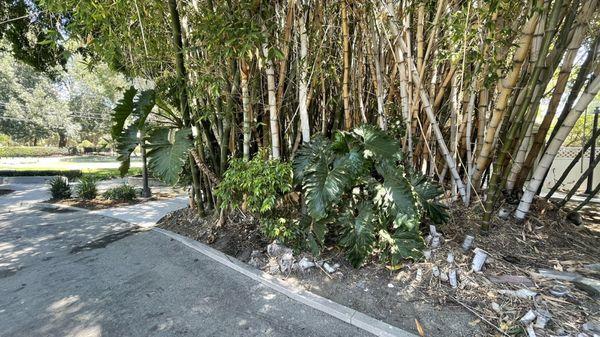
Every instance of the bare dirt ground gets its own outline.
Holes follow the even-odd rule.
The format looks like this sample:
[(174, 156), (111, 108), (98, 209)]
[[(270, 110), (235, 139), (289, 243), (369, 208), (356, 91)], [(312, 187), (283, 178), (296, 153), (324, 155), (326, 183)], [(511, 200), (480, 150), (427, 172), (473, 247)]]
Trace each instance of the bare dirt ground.
[[(598, 280), (599, 274), (584, 267), (599, 262), (600, 252), (598, 245), (600, 234), (598, 223), (584, 214), (584, 226), (576, 226), (565, 220), (566, 214), (549, 203), (537, 200), (528, 220), (518, 224), (511, 218), (504, 220), (495, 218), (489, 235), (480, 235), (481, 212), (475, 208), (465, 208), (453, 205), (448, 224), (436, 228), (443, 238), (440, 248), (430, 248), (423, 260), (414, 262), (408, 261), (401, 266), (387, 266), (374, 259), (359, 269), (352, 268), (343, 255), (336, 247), (331, 247), (314, 261), (336, 266), (335, 272), (329, 273), (319, 266), (307, 270), (281, 274), (267, 262), (261, 267), (264, 271), (275, 273), (315, 293), (417, 334), (417, 325), (421, 326), (427, 336), (451, 336), (526, 335), (527, 327), (533, 328), (533, 324), (519, 322), (520, 318), (529, 311), (549, 313), (552, 318), (544, 328), (535, 327), (536, 334), (561, 336), (583, 332), (582, 325), (598, 316), (600, 307), (594, 296), (569, 282), (550, 280), (537, 273), (539, 268), (576, 273)], [(269, 261), (266, 248), (269, 243), (259, 230), (258, 223), (252, 216), (233, 211), (223, 226), (215, 228), (216, 218), (195, 216), (189, 209), (182, 209), (166, 216), (159, 222), (159, 226), (208, 244), (247, 263), (252, 257)], [(460, 248), (466, 234), (475, 236), (474, 246), (488, 252), (488, 258), (482, 272), (471, 271), (472, 250), (465, 252)], [(454, 289), (447, 280), (451, 270), (457, 273), (457, 285)], [(568, 294), (556, 297), (551, 291), (560, 285)], [(299, 252), (294, 252), (295, 261), (312, 256)], [(518, 291), (528, 290), (530, 297), (520, 298)], [(426, 235), (429, 229), (425, 225), (423, 230)]]

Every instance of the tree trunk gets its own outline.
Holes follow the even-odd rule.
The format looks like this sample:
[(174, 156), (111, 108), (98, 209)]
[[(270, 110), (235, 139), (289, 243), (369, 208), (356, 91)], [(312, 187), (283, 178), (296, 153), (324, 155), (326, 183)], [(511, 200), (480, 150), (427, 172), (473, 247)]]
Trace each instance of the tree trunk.
[(343, 73), (342, 92), (342, 96), (344, 108), (344, 129), (349, 130), (352, 128), (352, 114), (350, 108), (349, 85), (349, 69), (350, 65), (349, 52), (349, 31), (348, 24), (347, 3), (345, 0), (340, 3), (341, 8), (342, 24), (342, 36), (343, 58)]
[(496, 132), (500, 124), (503, 119), (510, 96), (519, 78), (521, 71), (521, 67), (529, 51), (534, 31), (536, 27), (539, 15), (536, 11), (524, 26), (521, 32), (521, 37), (518, 44), (518, 48), (513, 57), (512, 69), (501, 82), (501, 90), (494, 106), (492, 115), (487, 128), (483, 143), (476, 162), (475, 171), (473, 177), (473, 185), (478, 187), (481, 180), (481, 176), (488, 166), (491, 159), (491, 155), (496, 137)]
[[(433, 131), (441, 153), (445, 160), (451, 173), (458, 190), (460, 196), (461, 196), (463, 203), (467, 204), (466, 193), (465, 187), (458, 172), (457, 166), (448, 149), (430, 103), (428, 94), (422, 84), (414, 60), (408, 58), (408, 62), (415, 86), (419, 89), (419, 95)], [(399, 34), (395, 21), (395, 14), (391, 3), (385, 6), (392, 30), (392, 34), (396, 35), (401, 51), (407, 52), (407, 47)], [(403, 58), (403, 53), (398, 54)]]
[(251, 115), (250, 98), (248, 84), (249, 69), (248, 65), (244, 59), (240, 59), (240, 75), (242, 95), (243, 117), (243, 160), (249, 160), (250, 156), (251, 125)]
[(61, 131), (61, 132), (58, 133), (59, 137), (58, 147), (61, 148), (63, 148), (67, 146), (67, 137), (65, 133)]
[(310, 142), (310, 126), (308, 112), (308, 61), (307, 57), (308, 51), (308, 38), (306, 30), (306, 21), (307, 17), (306, 13), (303, 9), (297, 17), (298, 27), (298, 31), (300, 43), (299, 57), (298, 64), (300, 69), (298, 70), (300, 78), (298, 88), (299, 97), (298, 95), (299, 103), (298, 107), (300, 119), (300, 125), (302, 136), (302, 142)]
[(268, 53), (267, 43), (263, 43), (262, 50), (263, 48), (263, 54), (265, 58), (265, 70), (267, 77), (268, 103), (271, 146), (271, 157), (274, 159), (280, 159), (280, 139), (279, 118), (276, 101), (276, 96), (275, 79), (273, 62)]
[(524, 219), (528, 212), (534, 197), (538, 190), (547, 171), (551, 165), (560, 147), (573, 127), (575, 123), (582, 113), (593, 99), (600, 89), (600, 75), (592, 80), (571, 111), (566, 117), (546, 151), (535, 170), (531, 179), (515, 213), (516, 219)]

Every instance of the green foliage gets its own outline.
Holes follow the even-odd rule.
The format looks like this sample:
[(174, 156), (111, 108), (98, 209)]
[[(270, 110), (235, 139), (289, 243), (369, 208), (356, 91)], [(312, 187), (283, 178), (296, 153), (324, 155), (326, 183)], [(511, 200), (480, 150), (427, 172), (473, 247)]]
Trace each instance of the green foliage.
[[(132, 86), (125, 92), (123, 97), (114, 108), (113, 118), (113, 125), (111, 131), (112, 138), (117, 141), (117, 150), (119, 154), (118, 160), (121, 161), (120, 171), (122, 177), (126, 174), (130, 167), (130, 158), (131, 154), (140, 143), (138, 134), (146, 129), (145, 122), (155, 105), (156, 99), (156, 93), (152, 89), (139, 92)], [(125, 123), (131, 116), (131, 123), (125, 128)]]
[(68, 148), (49, 147), (45, 147), (39, 146), (35, 147), (23, 146), (4, 146), (0, 148), (0, 157), (42, 157), (62, 155), (68, 155)]
[(97, 195), (97, 180), (92, 177), (88, 176), (84, 176), (79, 179), (79, 184), (75, 186), (75, 191), (78, 198), (88, 200), (95, 199)]
[[(111, 169), (99, 169), (87, 170), (83, 172), (83, 176), (97, 181), (113, 179), (119, 177), (120, 177), (120, 173), (118, 169), (114, 169), (110, 168)], [(142, 174), (142, 168), (130, 168), (127, 175), (133, 176)]]
[(365, 125), (348, 132), (338, 132), (332, 141), (318, 136), (299, 150), (294, 163), (294, 176), (296, 183), (301, 184), (305, 199), (307, 220), (303, 228), (307, 244), (313, 251), (318, 252), (327, 235), (337, 241), (346, 251), (349, 260), (357, 268), (375, 251), (379, 251), (382, 259), (394, 264), (405, 258), (418, 258), (424, 243), (417, 229), (424, 213), (429, 216), (434, 222), (444, 222), (446, 215), (444, 208), (432, 200), (441, 194), (441, 190), (428, 182), (426, 178), (406, 170), (402, 164), (402, 156), (400, 144), (388, 135), (372, 126)]
[(123, 185), (111, 188), (104, 192), (102, 196), (106, 199), (110, 200), (121, 201), (132, 201), (136, 199), (138, 195), (138, 191), (132, 186), (127, 184), (123, 184)]
[(296, 247), (300, 246), (301, 231), (300, 220), (297, 219), (290, 216), (281, 216), (273, 214), (268, 216), (262, 216), (260, 219), (260, 228), (263, 234), (270, 240), (277, 240), (280, 242), (289, 246)]
[(83, 141), (79, 143), (79, 147), (84, 148), (88, 147), (86, 148), (94, 147), (94, 144), (88, 140), (87, 139), (83, 140)]
[(147, 146), (149, 150), (147, 154), (149, 158), (149, 166), (153, 173), (164, 181), (170, 184), (174, 184), (178, 181), (186, 160), (188, 153), (192, 146), (191, 137), (191, 129), (188, 128), (175, 131), (167, 128), (159, 128), (152, 131), (149, 138), (149, 142)]
[(13, 144), (12, 140), (10, 136), (2, 133), (0, 133), (0, 146), (8, 146)]
[(67, 179), (63, 177), (56, 177), (49, 181), (51, 195), (53, 199), (57, 200), (62, 199), (66, 199), (71, 197), (71, 189)]
[(0, 176), (6, 177), (29, 176), (60, 176), (65, 177), (70, 180), (76, 179), (82, 177), (82, 171), (78, 170), (0, 170)]
[(290, 191), (292, 186), (292, 166), (288, 163), (283, 163), (277, 160), (269, 160), (267, 151), (261, 150), (251, 161), (245, 161), (241, 159), (232, 159), (229, 167), (225, 173), (223, 179), (216, 189), (215, 193), (219, 200), (222, 206), (239, 207), (243, 204), (245, 208), (251, 212), (258, 214), (266, 214), (275, 209), (277, 198)]

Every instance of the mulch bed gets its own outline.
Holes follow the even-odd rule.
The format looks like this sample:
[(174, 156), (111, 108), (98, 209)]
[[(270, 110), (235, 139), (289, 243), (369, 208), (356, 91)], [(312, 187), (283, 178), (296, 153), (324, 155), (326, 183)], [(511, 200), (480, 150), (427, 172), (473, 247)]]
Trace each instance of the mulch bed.
[(0, 196), (6, 195), (12, 193), (16, 191), (9, 189), (8, 189), (0, 189)]
[[(600, 228), (597, 223), (586, 222), (584, 226), (575, 226), (564, 219), (566, 214), (547, 202), (537, 199), (527, 220), (518, 224), (514, 219), (494, 219), (491, 231), (486, 235), (480, 235), (481, 212), (475, 207), (467, 208), (452, 204), (449, 222), (437, 228), (443, 239), (440, 248), (429, 248), (428, 257), (416, 262), (406, 261), (402, 266), (387, 266), (374, 259), (359, 269), (352, 268), (338, 247), (330, 247), (316, 260), (338, 266), (333, 274), (327, 273), (320, 267), (311, 268), (306, 272), (294, 271), (280, 276), (313, 292), (397, 326), (417, 332), (416, 325), (421, 325), (427, 336), (526, 335), (526, 326), (518, 321), (529, 310), (547, 310), (551, 315), (551, 320), (544, 329), (536, 329), (537, 335), (575, 335), (583, 330), (581, 325), (599, 316), (599, 302), (586, 292), (565, 281), (555, 281), (540, 277), (537, 269), (542, 268), (579, 273), (587, 277), (598, 278), (598, 274), (585, 269), (584, 265), (598, 263), (600, 256)], [(259, 255), (268, 258), (266, 251), (267, 241), (258, 228), (258, 223), (252, 216), (234, 211), (221, 227), (216, 227), (217, 216), (199, 217), (187, 208), (169, 214), (159, 221), (159, 226), (202, 242), (246, 262), (253, 256)], [(460, 248), (466, 234), (475, 235), (474, 247), (485, 250), (489, 255), (483, 272), (471, 271), (472, 250), (465, 253)], [(453, 289), (447, 279), (435, 274), (434, 269), (447, 276), (450, 269), (457, 272), (458, 285)], [(509, 293), (523, 289), (528, 289), (538, 294), (532, 298), (519, 298)], [(568, 294), (562, 297), (553, 296), (549, 291), (558, 285), (566, 287)], [(309, 254), (294, 252), (296, 262), (305, 256), (312, 258)], [(502, 278), (522, 282), (500, 283)], [(273, 274), (273, 268), (266, 265), (262, 269)], [(448, 263), (449, 252), (455, 258)]]
[(134, 200), (130, 201), (126, 201), (110, 200), (99, 198), (88, 200), (73, 198), (57, 200), (50, 200), (51, 204), (52, 203), (82, 208), (90, 210), (98, 210), (118, 207), (138, 204), (150, 201), (158, 200), (162, 200), (172, 198), (172, 195), (164, 193), (154, 193), (152, 197), (148, 198), (138, 198)]

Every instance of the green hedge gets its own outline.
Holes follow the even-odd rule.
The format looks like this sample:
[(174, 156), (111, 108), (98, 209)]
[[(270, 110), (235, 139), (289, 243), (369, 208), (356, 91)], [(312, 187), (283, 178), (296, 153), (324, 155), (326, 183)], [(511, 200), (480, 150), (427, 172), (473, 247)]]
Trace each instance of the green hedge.
[(0, 177), (7, 177), (28, 176), (26, 177), (33, 176), (62, 176), (66, 177), (70, 180), (82, 177), (82, 171), (78, 170), (25, 170), (21, 171), (17, 170), (0, 170)]
[(60, 155), (68, 155), (69, 152), (68, 148), (48, 147), (43, 147), (13, 146), (2, 146), (0, 149), (0, 157), (40, 157)]

